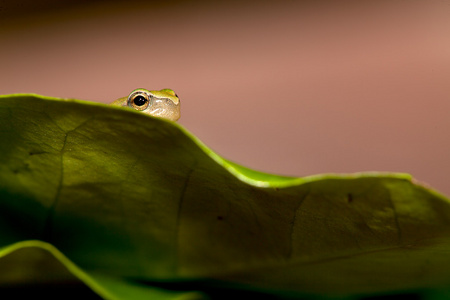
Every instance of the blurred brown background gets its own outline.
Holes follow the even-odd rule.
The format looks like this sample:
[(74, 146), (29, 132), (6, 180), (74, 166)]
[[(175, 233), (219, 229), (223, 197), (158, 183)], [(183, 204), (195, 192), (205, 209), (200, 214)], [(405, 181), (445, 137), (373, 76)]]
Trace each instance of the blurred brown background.
[(31, 92), (51, 96), (110, 102), (138, 87), (152, 89), (173, 88), (182, 99), (182, 118), (179, 122), (222, 156), (249, 167), (272, 173), (301, 176), (330, 172), (389, 171), (408, 172), (450, 196), (450, 30), (450, 1), (227, 1), (221, 2), (199, 1), (108, 2), (104, 1), (20, 1), (0, 1), (0, 94)]

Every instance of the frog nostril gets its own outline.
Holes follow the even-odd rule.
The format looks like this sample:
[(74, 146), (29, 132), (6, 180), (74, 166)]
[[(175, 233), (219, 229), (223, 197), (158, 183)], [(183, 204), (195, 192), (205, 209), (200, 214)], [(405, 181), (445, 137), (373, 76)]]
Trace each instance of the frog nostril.
[(146, 104), (147, 100), (145, 97), (141, 96), (136, 96), (138, 97), (135, 97), (133, 101), (136, 106), (142, 106)]

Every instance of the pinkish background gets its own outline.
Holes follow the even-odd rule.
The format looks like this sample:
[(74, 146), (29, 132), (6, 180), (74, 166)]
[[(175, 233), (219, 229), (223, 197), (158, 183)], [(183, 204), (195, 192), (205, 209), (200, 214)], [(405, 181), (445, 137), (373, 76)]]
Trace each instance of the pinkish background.
[(408, 172), (450, 196), (450, 1), (440, 1), (257, 1), (191, 2), (175, 1), (141, 2), (47, 1), (0, 1), (0, 94), (26, 92), (104, 102), (110, 102), (138, 87), (152, 89), (173, 88), (182, 100), (182, 118), (179, 122), (222, 156), (252, 168), (273, 173), (300, 176), (333, 172), (384, 171)]

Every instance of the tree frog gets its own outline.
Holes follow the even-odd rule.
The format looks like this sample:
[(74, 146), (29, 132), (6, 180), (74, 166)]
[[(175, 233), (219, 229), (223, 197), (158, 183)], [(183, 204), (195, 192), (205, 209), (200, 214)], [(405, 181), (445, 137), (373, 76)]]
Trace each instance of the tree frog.
[(142, 89), (136, 89), (131, 92), (128, 97), (120, 98), (109, 104), (117, 106), (128, 107), (153, 116), (168, 119), (176, 122), (180, 117), (180, 100), (174, 91), (170, 89), (163, 89), (159, 91)]

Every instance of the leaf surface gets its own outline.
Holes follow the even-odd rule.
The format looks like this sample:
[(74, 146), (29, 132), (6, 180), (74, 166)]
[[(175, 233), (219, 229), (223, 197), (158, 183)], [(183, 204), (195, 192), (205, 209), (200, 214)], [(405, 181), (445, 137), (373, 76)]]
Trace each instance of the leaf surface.
[[(267, 174), (248, 169), (220, 157), (178, 124), (124, 109), (96, 103), (59, 99), (27, 94), (0, 96), (0, 245), (5, 253), (21, 247), (44, 248), (103, 297), (113, 299), (131, 299), (114, 290), (121, 286), (130, 291), (136, 291), (136, 299), (143, 298), (139, 291), (152, 290), (151, 283), (192, 281), (206, 285), (210, 283), (279, 294), (290, 293), (301, 295), (335, 295), (346, 296), (441, 287), (450, 283), (450, 201), (436, 192), (413, 181), (409, 175), (388, 173), (330, 174), (296, 178)], [(187, 296), (201, 297), (198, 292)]]

